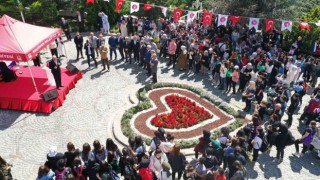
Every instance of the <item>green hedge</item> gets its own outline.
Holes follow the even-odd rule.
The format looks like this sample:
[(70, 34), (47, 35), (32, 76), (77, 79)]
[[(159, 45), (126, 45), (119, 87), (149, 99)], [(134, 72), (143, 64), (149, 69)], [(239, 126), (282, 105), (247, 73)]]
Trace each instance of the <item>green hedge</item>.
[[(243, 118), (240, 113), (233, 108), (228, 104), (224, 102), (219, 98), (199, 88), (198, 88), (183, 84), (171, 83), (156, 83), (150, 86), (147, 86), (139, 90), (136, 95), (139, 101), (139, 104), (127, 110), (123, 115), (121, 121), (121, 128), (124, 135), (128, 137), (135, 137), (136, 135), (130, 126), (130, 122), (133, 116), (139, 112), (146, 110), (152, 107), (150, 100), (146, 95), (149, 90), (163, 88), (168, 87), (185, 89), (193, 92), (197, 94), (202, 98), (207, 100), (215, 105), (227, 113), (233, 116), (236, 120), (232, 123), (227, 126), (231, 132), (238, 128), (244, 124), (239, 120)], [(180, 144), (181, 148), (190, 148), (195, 146), (198, 142), (198, 140), (182, 140), (175, 143)], [(220, 128), (211, 131), (213, 140), (214, 139), (218, 138), (220, 133)], [(151, 142), (151, 138), (144, 138), (144, 140), (149, 146)]]

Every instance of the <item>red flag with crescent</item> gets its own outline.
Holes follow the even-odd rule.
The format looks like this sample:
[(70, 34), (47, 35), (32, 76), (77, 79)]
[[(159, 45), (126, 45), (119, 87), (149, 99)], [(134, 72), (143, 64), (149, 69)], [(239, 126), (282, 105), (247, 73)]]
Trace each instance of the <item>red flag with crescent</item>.
[(241, 16), (230, 16), (229, 19), (232, 23), (233, 26), (237, 24), (243, 17)]
[(175, 10), (174, 8), (174, 21), (177, 22), (178, 22), (181, 16), (182, 16), (182, 12), (184, 12), (180, 9), (176, 8)]
[(300, 21), (299, 24), (300, 26), (300, 30), (305, 30), (303, 29), (310, 31), (310, 27), (308, 23), (306, 22)]
[(212, 22), (213, 13), (210, 13), (206, 12), (204, 13), (203, 14), (203, 20), (202, 24), (205, 25), (210, 25)]
[(153, 8), (153, 6), (149, 4), (144, 4), (144, 11), (147, 11)]
[(274, 29), (274, 24), (275, 20), (271, 18), (267, 18), (266, 21), (266, 26), (265, 24), (266, 28), (266, 31), (272, 30), (271, 31)]
[(94, 3), (95, 0), (86, 0), (86, 2), (87, 4), (92, 3)]
[(124, 3), (125, 0), (116, 0), (116, 7), (115, 11), (118, 12), (121, 8)]

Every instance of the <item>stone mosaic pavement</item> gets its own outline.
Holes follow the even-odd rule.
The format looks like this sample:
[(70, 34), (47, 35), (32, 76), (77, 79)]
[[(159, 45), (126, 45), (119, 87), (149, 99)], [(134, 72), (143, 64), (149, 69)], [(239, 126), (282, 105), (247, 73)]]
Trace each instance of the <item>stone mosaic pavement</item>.
[[(45, 162), (47, 152), (50, 146), (54, 145), (58, 147), (58, 151), (64, 152), (66, 149), (66, 144), (70, 141), (80, 148), (84, 142), (92, 143), (95, 139), (99, 139), (103, 144), (109, 136), (113, 139), (112, 128), (114, 121), (119, 121), (123, 112), (132, 105), (128, 97), (133, 97), (136, 91), (144, 85), (151, 83), (151, 78), (146, 78), (145, 71), (135, 64), (126, 64), (122, 61), (111, 61), (111, 72), (101, 71), (102, 67), (99, 61), (98, 69), (88, 69), (86, 59), (80, 59), (77, 63), (75, 60), (76, 52), (73, 42), (65, 42), (70, 61), (84, 71), (83, 79), (79, 80), (75, 89), (71, 90), (63, 106), (58, 109), (49, 115), (38, 113), (31, 113), (18, 111), (0, 110), (0, 155), (8, 161), (13, 164), (12, 173), (15, 179), (22, 180), (35, 179), (39, 165)], [(248, 165), (250, 179), (295, 179), (314, 180), (319, 179), (320, 173), (320, 162), (314, 158), (315, 154), (314, 152), (307, 154), (302, 158), (297, 158), (291, 155), (294, 151), (294, 147), (292, 146), (285, 149), (285, 157), (283, 163), (277, 164), (273, 159), (277, 150), (273, 149), (270, 153), (266, 153), (260, 156), (258, 162)], [(184, 83), (202, 88), (219, 96), (224, 100), (239, 109), (243, 109), (244, 103), (240, 102), (239, 98), (232, 98), (228, 97), (222, 92), (213, 88), (207, 76), (201, 75), (195, 76), (191, 73), (166, 68), (164, 61), (160, 65), (158, 78), (159, 82), (171, 82)], [(292, 129), (295, 136), (299, 138), (298, 123), (294, 122)], [(49, 60), (49, 53), (45, 53), (42, 58)], [(62, 61), (65, 67), (67, 59), (64, 59)], [(120, 129), (115, 129), (116, 134), (120, 133)], [(298, 113), (294, 118), (299, 117)]]

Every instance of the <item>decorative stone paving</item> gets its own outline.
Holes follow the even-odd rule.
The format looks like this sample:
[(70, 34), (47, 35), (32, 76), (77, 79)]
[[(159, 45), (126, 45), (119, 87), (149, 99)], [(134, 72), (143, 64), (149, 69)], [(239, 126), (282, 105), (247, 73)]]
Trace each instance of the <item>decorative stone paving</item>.
[[(46, 158), (46, 154), (50, 146), (55, 145), (58, 147), (58, 151), (62, 152), (66, 151), (66, 145), (69, 141), (73, 142), (77, 147), (81, 149), (83, 143), (87, 142), (92, 145), (92, 142), (98, 138), (103, 144), (108, 137), (114, 138), (112, 128), (115, 128), (114, 134), (118, 136), (116, 138), (126, 143), (126, 140), (121, 133), (119, 126), (115, 122), (119, 122), (124, 111), (132, 106), (129, 97), (136, 103), (135, 94), (138, 89), (147, 84), (151, 84), (151, 79), (145, 77), (145, 71), (135, 64), (124, 64), (123, 61), (111, 61), (111, 72), (101, 72), (102, 68), (100, 60), (98, 69), (87, 69), (87, 63), (85, 59), (81, 59), (77, 62), (75, 61), (76, 51), (75, 46), (73, 42), (66, 42), (66, 48), (71, 62), (84, 71), (83, 78), (76, 84), (76, 88), (70, 91), (62, 107), (61, 107), (49, 115), (37, 113), (32, 113), (16, 111), (0, 110), (0, 155), (8, 161), (13, 164), (12, 173), (15, 179), (22, 180), (31, 180), (36, 178), (39, 165), (45, 162)], [(320, 173), (319, 169), (320, 162), (314, 158), (315, 154), (314, 152), (307, 154), (302, 158), (296, 158), (291, 155), (294, 151), (294, 145), (285, 149), (285, 157), (283, 163), (279, 164), (273, 161), (276, 152), (273, 148), (270, 154), (266, 153), (260, 156), (257, 163), (248, 165), (250, 179), (294, 179), (315, 180), (319, 179)], [(165, 66), (165, 62), (160, 62), (158, 81), (165, 82), (183, 83), (201, 88), (222, 98), (222, 100), (238, 109), (242, 109), (244, 105), (240, 97), (230, 98), (224, 93), (214, 88), (209, 81), (207, 76), (199, 75), (195, 76), (191, 73), (174, 70)], [(300, 132), (297, 130), (298, 122), (295, 119), (292, 127), (293, 135), (300, 138)], [(305, 96), (303, 106), (307, 103), (309, 97)], [(302, 107), (298, 114), (294, 115), (294, 119), (300, 116)], [(47, 56), (49, 61), (49, 53), (43, 55), (43, 60)], [(67, 60), (63, 59), (63, 66), (66, 66)], [(287, 119), (286, 114), (283, 119)]]

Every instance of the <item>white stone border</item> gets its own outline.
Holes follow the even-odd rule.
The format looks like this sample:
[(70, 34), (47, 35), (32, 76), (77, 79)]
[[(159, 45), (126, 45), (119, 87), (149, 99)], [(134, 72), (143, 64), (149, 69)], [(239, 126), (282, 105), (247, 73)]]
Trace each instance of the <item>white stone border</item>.
[[(137, 117), (141, 114), (153, 110), (157, 109), (157, 107), (154, 103), (149, 97), (149, 94), (154, 91), (158, 90), (162, 90), (173, 89), (184, 91), (191, 93), (199, 97), (200, 97), (199, 95), (189, 90), (183, 89), (184, 88), (168, 87), (165, 87), (161, 88), (156, 88), (148, 91), (146, 95), (149, 99), (152, 106), (152, 107), (146, 110), (140, 111), (140, 112), (135, 114), (130, 121), (130, 125), (132, 130), (137, 134), (141, 135), (143, 137), (152, 139), (150, 138), (153, 138), (147, 135), (142, 132), (138, 131), (135, 127), (134, 123)], [(219, 108), (215, 105), (217, 109), (219, 109), (223, 114), (232, 118), (231, 120), (230, 120), (225, 124), (218, 127), (219, 128), (225, 127), (234, 122), (235, 120), (235, 118)], [(185, 140), (196, 140), (200, 137), (202, 137), (202, 133), (201, 135), (190, 138), (176, 139), (174, 140), (180, 140), (178, 141)], [(203, 100), (214, 105), (213, 103), (205, 99), (201, 99)], [(188, 98), (199, 104), (199, 103), (192, 99), (193, 98), (186, 97)], [(169, 132), (170, 129), (165, 128), (166, 132)], [(176, 130), (171, 132), (178, 132), (178, 129), (173, 129)], [(180, 96), (184, 96), (184, 95), (177, 93), (175, 93), (180, 95)], [(151, 126), (155, 127), (155, 130), (158, 128), (152, 125)], [(209, 131), (211, 132), (215, 130), (215, 129), (211, 130)], [(167, 109), (167, 107), (166, 103), (164, 103), (166, 107)], [(147, 121), (151, 118), (150, 116)], [(207, 110), (210, 112), (213, 112), (209, 110)], [(170, 93), (173, 94), (175, 94), (174, 93)], [(220, 117), (217, 118), (220, 119)]]

